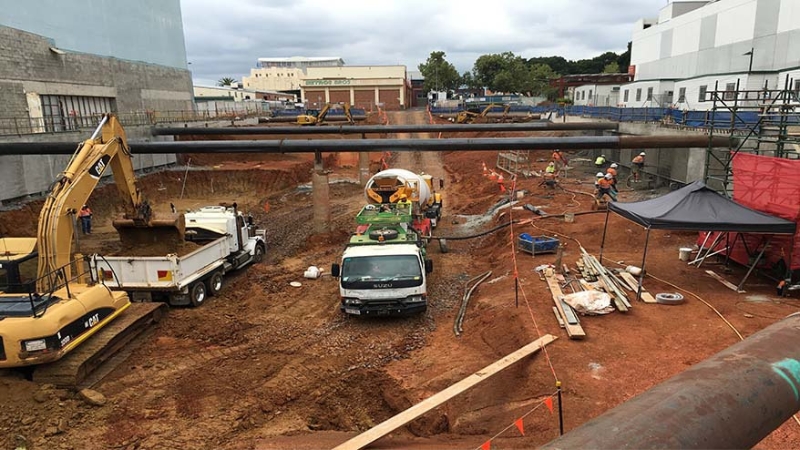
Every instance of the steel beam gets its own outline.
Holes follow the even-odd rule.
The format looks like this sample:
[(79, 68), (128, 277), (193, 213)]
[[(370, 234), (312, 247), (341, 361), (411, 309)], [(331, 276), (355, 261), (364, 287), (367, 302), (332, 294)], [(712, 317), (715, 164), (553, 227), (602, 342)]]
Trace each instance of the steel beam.
[[(729, 147), (731, 142), (728, 137), (716, 136), (711, 139), (707, 136), (624, 136), (547, 137), (527, 138), (423, 139), (355, 139), (349, 140), (331, 139), (309, 140), (294, 139), (238, 141), (186, 141), (164, 142), (130, 142), (132, 154), (223, 153), (303, 153), (326, 152), (398, 151), (469, 151), (500, 150), (551, 150), (556, 148), (569, 150), (592, 149), (612, 149), (631, 148), (635, 149), (664, 148), (719, 147)], [(76, 143), (0, 143), (0, 155), (74, 154)]]
[(545, 449), (612, 448), (646, 449), (665, 448), (698, 449), (721, 448), (752, 448), (800, 409), (800, 312), (784, 319), (717, 354), (541, 447)]
[(220, 127), (214, 128), (192, 127), (152, 127), (153, 136), (164, 135), (274, 135), (349, 134), (426, 133), (453, 132), (503, 132), (526, 131), (547, 131), (618, 130), (618, 123), (598, 122), (555, 123), (547, 121), (538, 121), (523, 123), (479, 124), (402, 125), (345, 125), (252, 127)]

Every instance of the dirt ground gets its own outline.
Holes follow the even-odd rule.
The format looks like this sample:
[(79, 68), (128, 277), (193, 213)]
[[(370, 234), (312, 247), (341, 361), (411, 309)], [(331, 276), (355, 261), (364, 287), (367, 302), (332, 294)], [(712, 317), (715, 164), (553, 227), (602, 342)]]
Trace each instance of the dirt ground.
[[(88, 406), (77, 394), (29, 382), (11, 371), (0, 377), (0, 448), (11, 448), (23, 441), (31, 448), (96, 449), (206, 448), (245, 449), (329, 449), (449, 386), (547, 333), (559, 337), (546, 352), (522, 361), (377, 442), (372, 448), (477, 448), (492, 436), (492, 448), (532, 448), (558, 437), (558, 415), (537, 407), (563, 383), (564, 429), (568, 431), (737, 342), (737, 335), (703, 303), (691, 296), (679, 307), (636, 303), (630, 312), (580, 319), (588, 337), (582, 341), (569, 340), (554, 318), (549, 290), (532, 269), (555, 260), (554, 254), (530, 256), (511, 245), (519, 233), (559, 236), (567, 245), (563, 261), (574, 268), (580, 245), (597, 256), (605, 214), (578, 215), (571, 224), (560, 218), (540, 219), (476, 239), (450, 242), (450, 252), (443, 255), (433, 243), (429, 250), (435, 266), (428, 295), (432, 302), (426, 314), (407, 318), (365, 320), (341, 315), (336, 281), (326, 276), (312, 281), (301, 276), (310, 264), (327, 270), (340, 253), (362, 201), (362, 188), (348, 180), (358, 179), (353, 156), (327, 160), (332, 178), (343, 181), (331, 185), (332, 231), (313, 235), (309, 158), (301, 156), (247, 160), (235, 155), (206, 160), (192, 158), (191, 171), (163, 171), (144, 178), (141, 184), (160, 212), (172, 201), (179, 210), (234, 200), (268, 230), (268, 260), (228, 277), (221, 293), (199, 308), (173, 308), (112, 373), (92, 387), (109, 399), (105, 406)], [(717, 308), (745, 337), (798, 310), (799, 301), (775, 297), (772, 281), (753, 277), (742, 294), (735, 294), (700, 270), (678, 263), (678, 248), (695, 243), (695, 233), (652, 232), (647, 261), (648, 273), (694, 293)], [(391, 156), (390, 165), (429, 173), (444, 180), (444, 217), (434, 235), (459, 237), (491, 228), (500, 222), (487, 212), (502, 196), (497, 184), (482, 175), (482, 163), (494, 167), (497, 152), (397, 153)], [(527, 192), (522, 200), (553, 214), (591, 210), (591, 176), (590, 170), (574, 170), (561, 184), (570, 191), (546, 191), (536, 178), (518, 180), (517, 188)], [(605, 247), (606, 264), (641, 265), (644, 229), (612, 215)], [(114, 235), (109, 222), (118, 209), (111, 200), (114, 186), (105, 186), (92, 195), (99, 234)], [(493, 275), (472, 294), (460, 338), (453, 335), (453, 324), (467, 280), (490, 269)], [(36, 204), (0, 215), (4, 232), (35, 232)], [(757, 446), (763, 449), (792, 448), (800, 441), (800, 426), (791, 419)], [(421, 110), (389, 114), (389, 123), (422, 123), (428, 118)], [(648, 277), (644, 286), (652, 293), (677, 292), (672, 286)], [(650, 192), (621, 192), (622, 202), (641, 198)], [(516, 299), (513, 276), (515, 260), (522, 290)], [(511, 210), (514, 219), (532, 218), (526, 210)], [(524, 415), (525, 437), (512, 425)], [(734, 282), (744, 273), (737, 267), (727, 278)], [(547, 162), (535, 162), (534, 169), (542, 170)], [(722, 274), (721, 265), (707, 265)]]

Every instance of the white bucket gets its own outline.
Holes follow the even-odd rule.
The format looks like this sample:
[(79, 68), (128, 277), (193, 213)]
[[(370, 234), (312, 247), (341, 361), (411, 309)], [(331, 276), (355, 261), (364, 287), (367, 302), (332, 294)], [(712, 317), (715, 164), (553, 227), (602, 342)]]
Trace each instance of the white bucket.
[(304, 273), (304, 277), (310, 279), (315, 279), (319, 277), (321, 273), (320, 269), (315, 266), (310, 266)]
[(568, 223), (573, 223), (574, 221), (574, 213), (565, 213), (564, 216), (564, 221)]
[(630, 266), (630, 265), (625, 268), (625, 271), (635, 276), (639, 276), (642, 272), (642, 269), (636, 266)]
[(688, 262), (690, 259), (691, 254), (692, 250), (691, 248), (679, 248), (679, 258), (681, 261)]

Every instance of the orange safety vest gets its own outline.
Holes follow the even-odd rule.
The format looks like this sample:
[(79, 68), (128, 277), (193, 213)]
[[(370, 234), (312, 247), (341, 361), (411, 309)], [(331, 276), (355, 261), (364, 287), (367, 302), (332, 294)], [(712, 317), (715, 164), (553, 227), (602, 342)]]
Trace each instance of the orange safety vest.
[(607, 173), (612, 175), (614, 177), (618, 176), (617, 175), (617, 170), (609, 167), (607, 170)]
[(611, 187), (611, 182), (608, 180), (604, 178), (597, 180), (598, 187), (602, 189), (610, 189)]
[(79, 217), (84, 217), (91, 216), (92, 214), (92, 212), (90, 208), (85, 208), (87, 209), (81, 209), (79, 213)]
[(560, 152), (554, 152), (552, 156), (552, 159), (556, 161), (560, 161), (562, 160), (562, 156)]

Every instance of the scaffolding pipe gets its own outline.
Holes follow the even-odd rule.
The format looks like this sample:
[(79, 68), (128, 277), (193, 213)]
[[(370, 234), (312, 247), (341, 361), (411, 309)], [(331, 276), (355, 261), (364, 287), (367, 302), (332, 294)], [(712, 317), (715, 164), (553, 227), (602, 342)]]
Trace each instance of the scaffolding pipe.
[(718, 448), (751, 448), (800, 410), (800, 346), (796, 344), (800, 338), (800, 313), (796, 313), (732, 346), (541, 447), (545, 449), (614, 448), (648, 449), (663, 448), (699, 449)]
[[(708, 136), (624, 136), (539, 137), (531, 138), (418, 139), (354, 139), (350, 140), (332, 139), (307, 140), (295, 139), (267, 140), (144, 142), (130, 142), (132, 154), (223, 153), (303, 153), (326, 152), (395, 151), (471, 151), (498, 150), (551, 150), (555, 148), (570, 150), (592, 149), (655, 148), (730, 147), (731, 140), (726, 136), (716, 136), (709, 142)], [(76, 144), (70, 143), (0, 143), (0, 155), (22, 155), (73, 154)]]
[(274, 134), (287, 135), (332, 134), (350, 134), (423, 133), (456, 132), (503, 132), (526, 131), (547, 131), (618, 130), (619, 125), (615, 123), (598, 122), (568, 123), (554, 123), (547, 121), (500, 124), (475, 124), (401, 125), (331, 125), (310, 127), (290, 126), (266, 127), (220, 127), (214, 128), (194, 127), (152, 127), (152, 136), (173, 135), (268, 135)]

